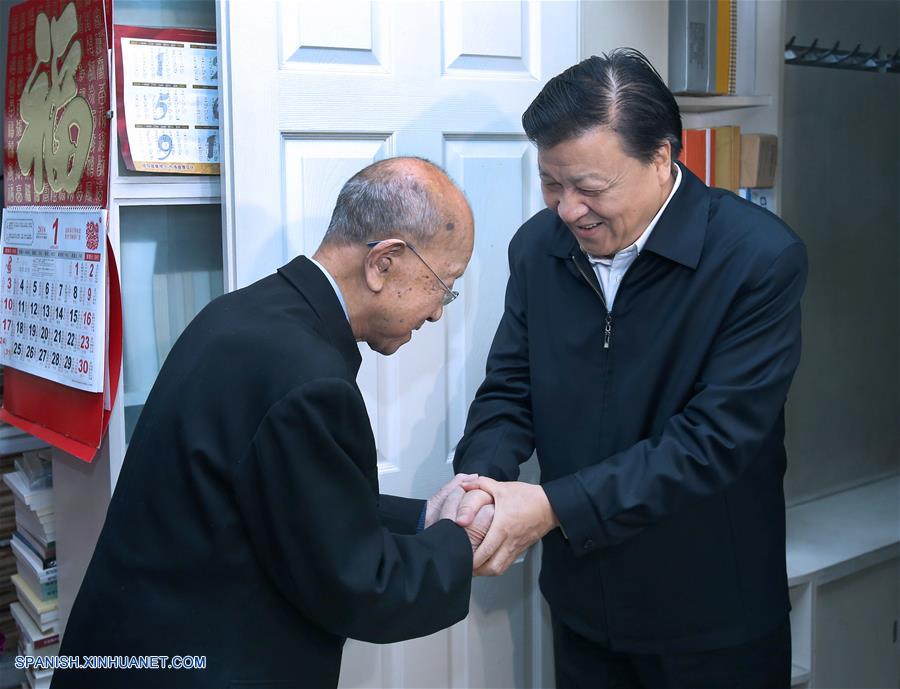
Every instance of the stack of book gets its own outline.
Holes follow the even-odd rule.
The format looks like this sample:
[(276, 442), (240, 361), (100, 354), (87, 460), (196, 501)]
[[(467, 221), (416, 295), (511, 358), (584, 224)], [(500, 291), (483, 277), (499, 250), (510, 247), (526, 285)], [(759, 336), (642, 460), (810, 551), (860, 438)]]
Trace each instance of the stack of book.
[(700, 129), (683, 129), (682, 134), (682, 151), (678, 160), (709, 186), (727, 189), (775, 213), (774, 190), (777, 156), (777, 136), (765, 134), (742, 134), (739, 126), (722, 126)]
[[(17, 599), (14, 586), (10, 578), (16, 571), (16, 562), (10, 544), (12, 534), (15, 528), (15, 510), (13, 493), (5, 483), (0, 480), (0, 652), (7, 651), (14, 651), (18, 637), (17, 628), (9, 612), (9, 605)], [(21, 455), (6, 455), (0, 457), (0, 474), (14, 470), (14, 460)]]
[[(18, 629), (18, 655), (55, 655), (59, 649), (59, 615), (57, 593), (57, 572), (55, 548), (55, 520), (50, 460), (40, 451), (24, 453), (15, 463), (16, 470), (3, 475), (3, 481), (13, 494), (15, 513), (15, 528), (10, 543), (16, 566), (16, 573), (10, 577), (16, 593), (16, 600), (8, 607)], [(51, 672), (31, 672), (25, 675), (30, 689), (39, 689), (50, 685)]]

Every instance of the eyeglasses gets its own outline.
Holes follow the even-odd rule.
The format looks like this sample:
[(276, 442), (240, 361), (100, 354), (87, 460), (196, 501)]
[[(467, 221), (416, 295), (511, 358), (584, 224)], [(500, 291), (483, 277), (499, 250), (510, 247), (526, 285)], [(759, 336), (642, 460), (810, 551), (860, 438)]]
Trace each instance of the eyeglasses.
[[(444, 291), (442, 299), (442, 306), (447, 306), (459, 296), (459, 291), (451, 290), (446, 284), (416, 250), (412, 244), (405, 242), (404, 243), (412, 252), (426, 267), (434, 276), (437, 279)], [(367, 248), (373, 248), (382, 242), (387, 240), (377, 240), (379, 241), (367, 242)]]

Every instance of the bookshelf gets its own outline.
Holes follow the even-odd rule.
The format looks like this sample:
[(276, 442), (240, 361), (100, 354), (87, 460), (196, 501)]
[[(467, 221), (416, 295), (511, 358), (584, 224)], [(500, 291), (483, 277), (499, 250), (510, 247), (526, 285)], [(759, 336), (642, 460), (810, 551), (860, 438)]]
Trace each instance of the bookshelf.
[(706, 113), (736, 110), (746, 108), (761, 108), (770, 107), (773, 103), (773, 97), (769, 95), (756, 95), (752, 96), (677, 96), (676, 100), (682, 113)]

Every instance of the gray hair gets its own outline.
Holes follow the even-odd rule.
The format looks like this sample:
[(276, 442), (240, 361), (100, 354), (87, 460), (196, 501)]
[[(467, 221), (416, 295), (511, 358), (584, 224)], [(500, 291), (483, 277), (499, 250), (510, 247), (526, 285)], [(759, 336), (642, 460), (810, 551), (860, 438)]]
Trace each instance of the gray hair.
[(441, 227), (451, 231), (454, 226), (453, 220), (445, 218), (446, 210), (438, 205), (419, 175), (409, 172), (408, 161), (418, 161), (431, 168), (452, 183), (440, 167), (422, 158), (406, 157), (387, 159), (375, 162), (357, 173), (347, 181), (339, 193), (334, 211), (322, 244), (363, 244), (372, 241), (397, 238), (425, 246)]

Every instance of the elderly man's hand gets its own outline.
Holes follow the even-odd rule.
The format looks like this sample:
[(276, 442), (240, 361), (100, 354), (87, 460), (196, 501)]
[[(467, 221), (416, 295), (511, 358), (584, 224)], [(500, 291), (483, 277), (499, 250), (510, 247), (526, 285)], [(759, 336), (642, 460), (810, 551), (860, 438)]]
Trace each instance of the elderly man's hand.
[(491, 504), (481, 508), (470, 525), (464, 527), (471, 544), (474, 552), (479, 547), (489, 532), (495, 512), (495, 507)]
[(505, 572), (520, 554), (551, 530), (560, 524), (541, 486), (520, 482), (498, 482), (486, 477), (482, 477), (462, 483), (468, 493), (461, 503), (456, 522), (466, 528), (474, 525), (483, 510), (493, 501), (495, 510), (490, 528), (475, 553), (473, 567), (475, 575), (499, 575)]
[(457, 507), (465, 492), (460, 487), (463, 481), (476, 479), (478, 474), (457, 474), (434, 495), (427, 500), (426, 509), (425, 528), (430, 527), (440, 519), (446, 518), (451, 519), (456, 518)]

